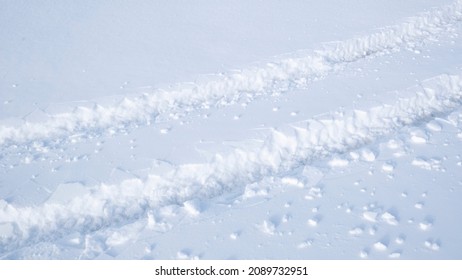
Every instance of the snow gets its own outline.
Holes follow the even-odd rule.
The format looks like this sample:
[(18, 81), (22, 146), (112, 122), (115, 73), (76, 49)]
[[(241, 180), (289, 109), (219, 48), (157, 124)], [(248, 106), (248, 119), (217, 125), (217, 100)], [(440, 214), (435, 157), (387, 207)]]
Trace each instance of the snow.
[(374, 248), (379, 251), (386, 251), (388, 247), (387, 246), (387, 245), (379, 241), (380, 242), (376, 242), (374, 245)]
[(393, 225), (398, 225), (399, 223), (395, 215), (392, 214), (388, 212), (385, 212), (385, 213), (381, 215), (382, 219), (388, 223), (388, 224)]
[[(462, 188), (460, 142), (462, 126), (462, 67), (457, 60), (462, 50), (462, 1), (356, 1), (347, 5), (337, 0), (302, 3), (271, 1), (266, 5), (238, 1), (221, 6), (205, 0), (195, 4), (164, 4), (144, 2), (138, 6), (85, 2), (68, 7), (59, 5), (34, 15), (34, 4), (10, 3), (0, 13), (0, 34), (11, 39), (0, 42), (0, 124), (0, 257), (4, 259), (286, 259), (460, 259), (462, 228), (452, 217), (461, 211)], [(33, 16), (17, 26), (11, 21), (24, 13)], [(109, 25), (111, 13), (119, 14), (121, 20)]]

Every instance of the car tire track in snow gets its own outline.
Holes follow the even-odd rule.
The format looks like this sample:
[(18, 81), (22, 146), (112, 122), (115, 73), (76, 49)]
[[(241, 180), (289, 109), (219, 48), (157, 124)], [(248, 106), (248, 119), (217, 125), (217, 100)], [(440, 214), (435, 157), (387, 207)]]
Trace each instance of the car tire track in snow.
[(145, 125), (159, 120), (186, 115), (191, 112), (215, 106), (226, 106), (242, 99), (252, 100), (265, 95), (277, 94), (298, 88), (305, 88), (311, 82), (338, 71), (350, 63), (369, 57), (413, 47), (451, 30), (457, 22), (462, 21), (462, 0), (457, 0), (450, 5), (442, 7), (412, 18), (399, 25), (384, 28), (379, 32), (337, 43), (327, 49), (312, 51), (310, 55), (300, 57), (296, 55), (269, 63), (260, 67), (251, 68), (219, 76), (214, 80), (200, 84), (191, 85), (179, 84), (174, 90), (158, 90), (152, 93), (132, 98), (126, 98), (117, 105), (105, 107), (97, 104), (92, 107), (77, 107), (73, 111), (49, 116), (49, 120), (42, 122), (31, 122), (27, 121), (16, 127), (4, 125), (0, 126), (0, 137), (1, 153), (5, 153), (4, 147), (16, 146), (36, 141), (51, 142), (77, 134), (86, 135), (105, 133), (104, 131), (140, 125)]
[(441, 114), (446, 114), (459, 107), (462, 102), (462, 75), (443, 75), (424, 81), (421, 86), (405, 90), (414, 93), (411, 97), (398, 100), (395, 104), (378, 106), (364, 111), (355, 110), (342, 116), (334, 116), (307, 120), (304, 127), (294, 125), (289, 132), (274, 131), (258, 149), (237, 149), (226, 155), (217, 154), (209, 163), (180, 165), (163, 175), (151, 175), (146, 180), (134, 179), (126, 180), (117, 185), (100, 185), (90, 188), (86, 193), (74, 198), (66, 204), (48, 203), (37, 206), (17, 207), (0, 199), (0, 248), (3, 253), (37, 242), (54, 239), (73, 232), (83, 233), (97, 231), (104, 228), (120, 226), (146, 216), (149, 211), (153, 211), (167, 205), (176, 204), (180, 205), (192, 199), (207, 199), (240, 189), (249, 184), (259, 181), (268, 176), (281, 176), (297, 167), (361, 147), (415, 123), (427, 120)]

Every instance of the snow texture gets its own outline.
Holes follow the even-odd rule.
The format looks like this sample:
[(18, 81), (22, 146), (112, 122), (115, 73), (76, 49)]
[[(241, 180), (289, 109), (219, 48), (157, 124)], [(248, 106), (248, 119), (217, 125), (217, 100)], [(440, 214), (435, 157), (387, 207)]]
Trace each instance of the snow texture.
[[(120, 259), (283, 258), (411, 258), (460, 258), (462, 229), (450, 216), (459, 212), (462, 187), (460, 146), (462, 126), (462, 67), (459, 61), (462, 45), (459, 35), (462, 27), (462, 1), (458, 0), (377, 29), (366, 35), (357, 29), (351, 39), (325, 43), (319, 48), (288, 53), (236, 70), (221, 72), (191, 83), (176, 81), (174, 85), (123, 95), (108, 103), (90, 100), (82, 106), (65, 106), (56, 112), (46, 109), (0, 121), (0, 258)], [(4, 109), (22, 105), (0, 94)], [(21, 89), (19, 82), (9, 90)]]

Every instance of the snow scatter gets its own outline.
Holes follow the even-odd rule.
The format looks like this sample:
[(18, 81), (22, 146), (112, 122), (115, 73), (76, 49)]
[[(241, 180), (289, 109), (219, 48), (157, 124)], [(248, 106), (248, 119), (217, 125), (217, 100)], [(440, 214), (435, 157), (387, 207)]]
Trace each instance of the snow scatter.
[[(100, 184), (87, 189), (87, 193), (82, 194), (64, 203), (46, 203), (38, 206), (18, 207), (5, 202), (0, 210), (0, 219), (3, 225), (9, 224), (14, 227), (13, 234), (1, 238), (0, 243), (3, 248), (9, 250), (28, 243), (75, 231), (90, 232), (146, 216), (148, 211), (158, 211), (164, 206), (173, 204), (182, 205), (188, 213), (195, 215), (201, 211), (199, 205), (189, 202), (194, 199), (200, 200), (218, 196), (224, 193), (237, 190), (268, 177), (286, 172), (307, 163), (341, 154), (368, 144), (376, 139), (414, 123), (451, 110), (460, 105), (462, 83), (461, 76), (442, 75), (426, 81), (421, 87), (409, 89), (415, 93), (412, 97), (398, 100), (395, 104), (377, 106), (365, 111), (354, 111), (341, 116), (333, 116), (326, 118), (312, 119), (286, 133), (274, 129), (258, 149), (247, 149), (238, 148), (227, 154), (218, 154), (207, 163), (185, 164), (174, 167), (164, 174), (152, 174), (146, 179), (128, 179), (117, 185)], [(363, 213), (363, 218), (372, 222), (378, 222), (380, 212), (373, 209)], [(262, 227), (264, 232), (274, 235), (274, 225), (265, 220)], [(416, 160), (417, 165), (434, 168), (435, 162)], [(391, 214), (383, 217), (388, 223), (396, 223)], [(287, 182), (294, 183), (293, 179), (286, 179)]]

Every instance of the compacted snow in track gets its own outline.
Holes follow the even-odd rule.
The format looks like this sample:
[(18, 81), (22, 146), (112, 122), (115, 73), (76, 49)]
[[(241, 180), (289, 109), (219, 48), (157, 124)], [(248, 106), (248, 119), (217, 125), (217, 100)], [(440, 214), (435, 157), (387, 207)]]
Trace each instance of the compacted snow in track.
[[(344, 18), (325, 23), (338, 9), (329, 10), (322, 4), (289, 4), (281, 10), (275, 2), (263, 7), (242, 2), (228, 8), (250, 13), (263, 21), (267, 20), (261, 12), (282, 13), (269, 23), (280, 27), (269, 37), (260, 29), (215, 19), (237, 37), (235, 42), (208, 26), (206, 37), (186, 36), (181, 23), (173, 24), (166, 34), (135, 18), (124, 18), (133, 28), (143, 28), (143, 34), (130, 39), (148, 44), (157, 38), (179, 35), (169, 45), (191, 44), (191, 56), (196, 49), (212, 54), (217, 72), (205, 76), (201, 69), (208, 63), (205, 57), (190, 58), (183, 64), (192, 73), (175, 80), (175, 75), (156, 83), (171, 83), (164, 86), (126, 89), (127, 81), (114, 96), (113, 85), (101, 87), (99, 95), (76, 102), (58, 102), (44, 93), (46, 86), (28, 81), (29, 70), (2, 67), (2, 119), (0, 125), (0, 257), (6, 259), (26, 258), (53, 259), (181, 259), (276, 258), (339, 259), (373, 258), (436, 259), (460, 258), (462, 229), (457, 221), (457, 214), (462, 210), (458, 201), (462, 194), (462, 156), (460, 152), (462, 137), (462, 42), (459, 37), (462, 26), (462, 1), (416, 2), (412, 8), (392, 2), (373, 1), (373, 5), (356, 2), (348, 8)], [(105, 10), (132, 14), (140, 8), (94, 7), (87, 3), (77, 10), (90, 18), (68, 19), (60, 29), (43, 24), (43, 39), (62, 51), (71, 49), (59, 45), (61, 32), (68, 29), (91, 41), (81, 30), (86, 23), (113, 32), (119, 26), (103, 27)], [(248, 32), (258, 38), (275, 42), (273, 56), (237, 63), (241, 68), (222, 69), (227, 52), (239, 58), (239, 37), (248, 38)], [(13, 26), (1, 31), (14, 39), (22, 33), (32, 41), (19, 48), (39, 53), (45, 52), (27, 31), (31, 26)], [(128, 52), (144, 78), (161, 72), (155, 64), (148, 68), (147, 53)], [(205, 0), (201, 8), (190, 13), (179, 7), (168, 7), (170, 12), (180, 13), (185, 20), (202, 19), (213, 4)], [(284, 35), (289, 29), (305, 33), (304, 42), (313, 49), (296, 49)], [(1, 15), (5, 18), (30, 8), (11, 4)], [(388, 17), (358, 17), (362, 9), (379, 14), (387, 5)], [(14, 43), (1, 43), (15, 60), (23, 61), (25, 53), (10, 51)], [(73, 9), (59, 6), (51, 15), (62, 19)], [(315, 20), (294, 12), (303, 8), (311, 15), (317, 10), (323, 11)], [(339, 30), (326, 41), (318, 41), (323, 30)], [(120, 34), (104, 43), (131, 44)], [(97, 74), (103, 77), (126, 73), (123, 68)], [(31, 76), (33, 80), (63, 85), (52, 79)], [(29, 95), (44, 95), (43, 100), (30, 103)], [(244, 46), (264, 54), (262, 45)], [(236, 49), (232, 51), (222, 45), (232, 41)], [(94, 46), (88, 56), (102, 56)], [(60, 63), (62, 67), (73, 71), (73, 63)], [(199, 32), (200, 25), (187, 27), (190, 32)], [(146, 4), (145, 10), (156, 10), (155, 4)], [(73, 90), (69, 88), (69, 97), (58, 97), (72, 101)], [(5, 65), (14, 65), (14, 59), (5, 59)], [(156, 14), (158, 21), (167, 15)], [(144, 42), (146, 33), (153, 37)], [(294, 22), (280, 21), (292, 17)], [(172, 52), (170, 60), (180, 54)]]

